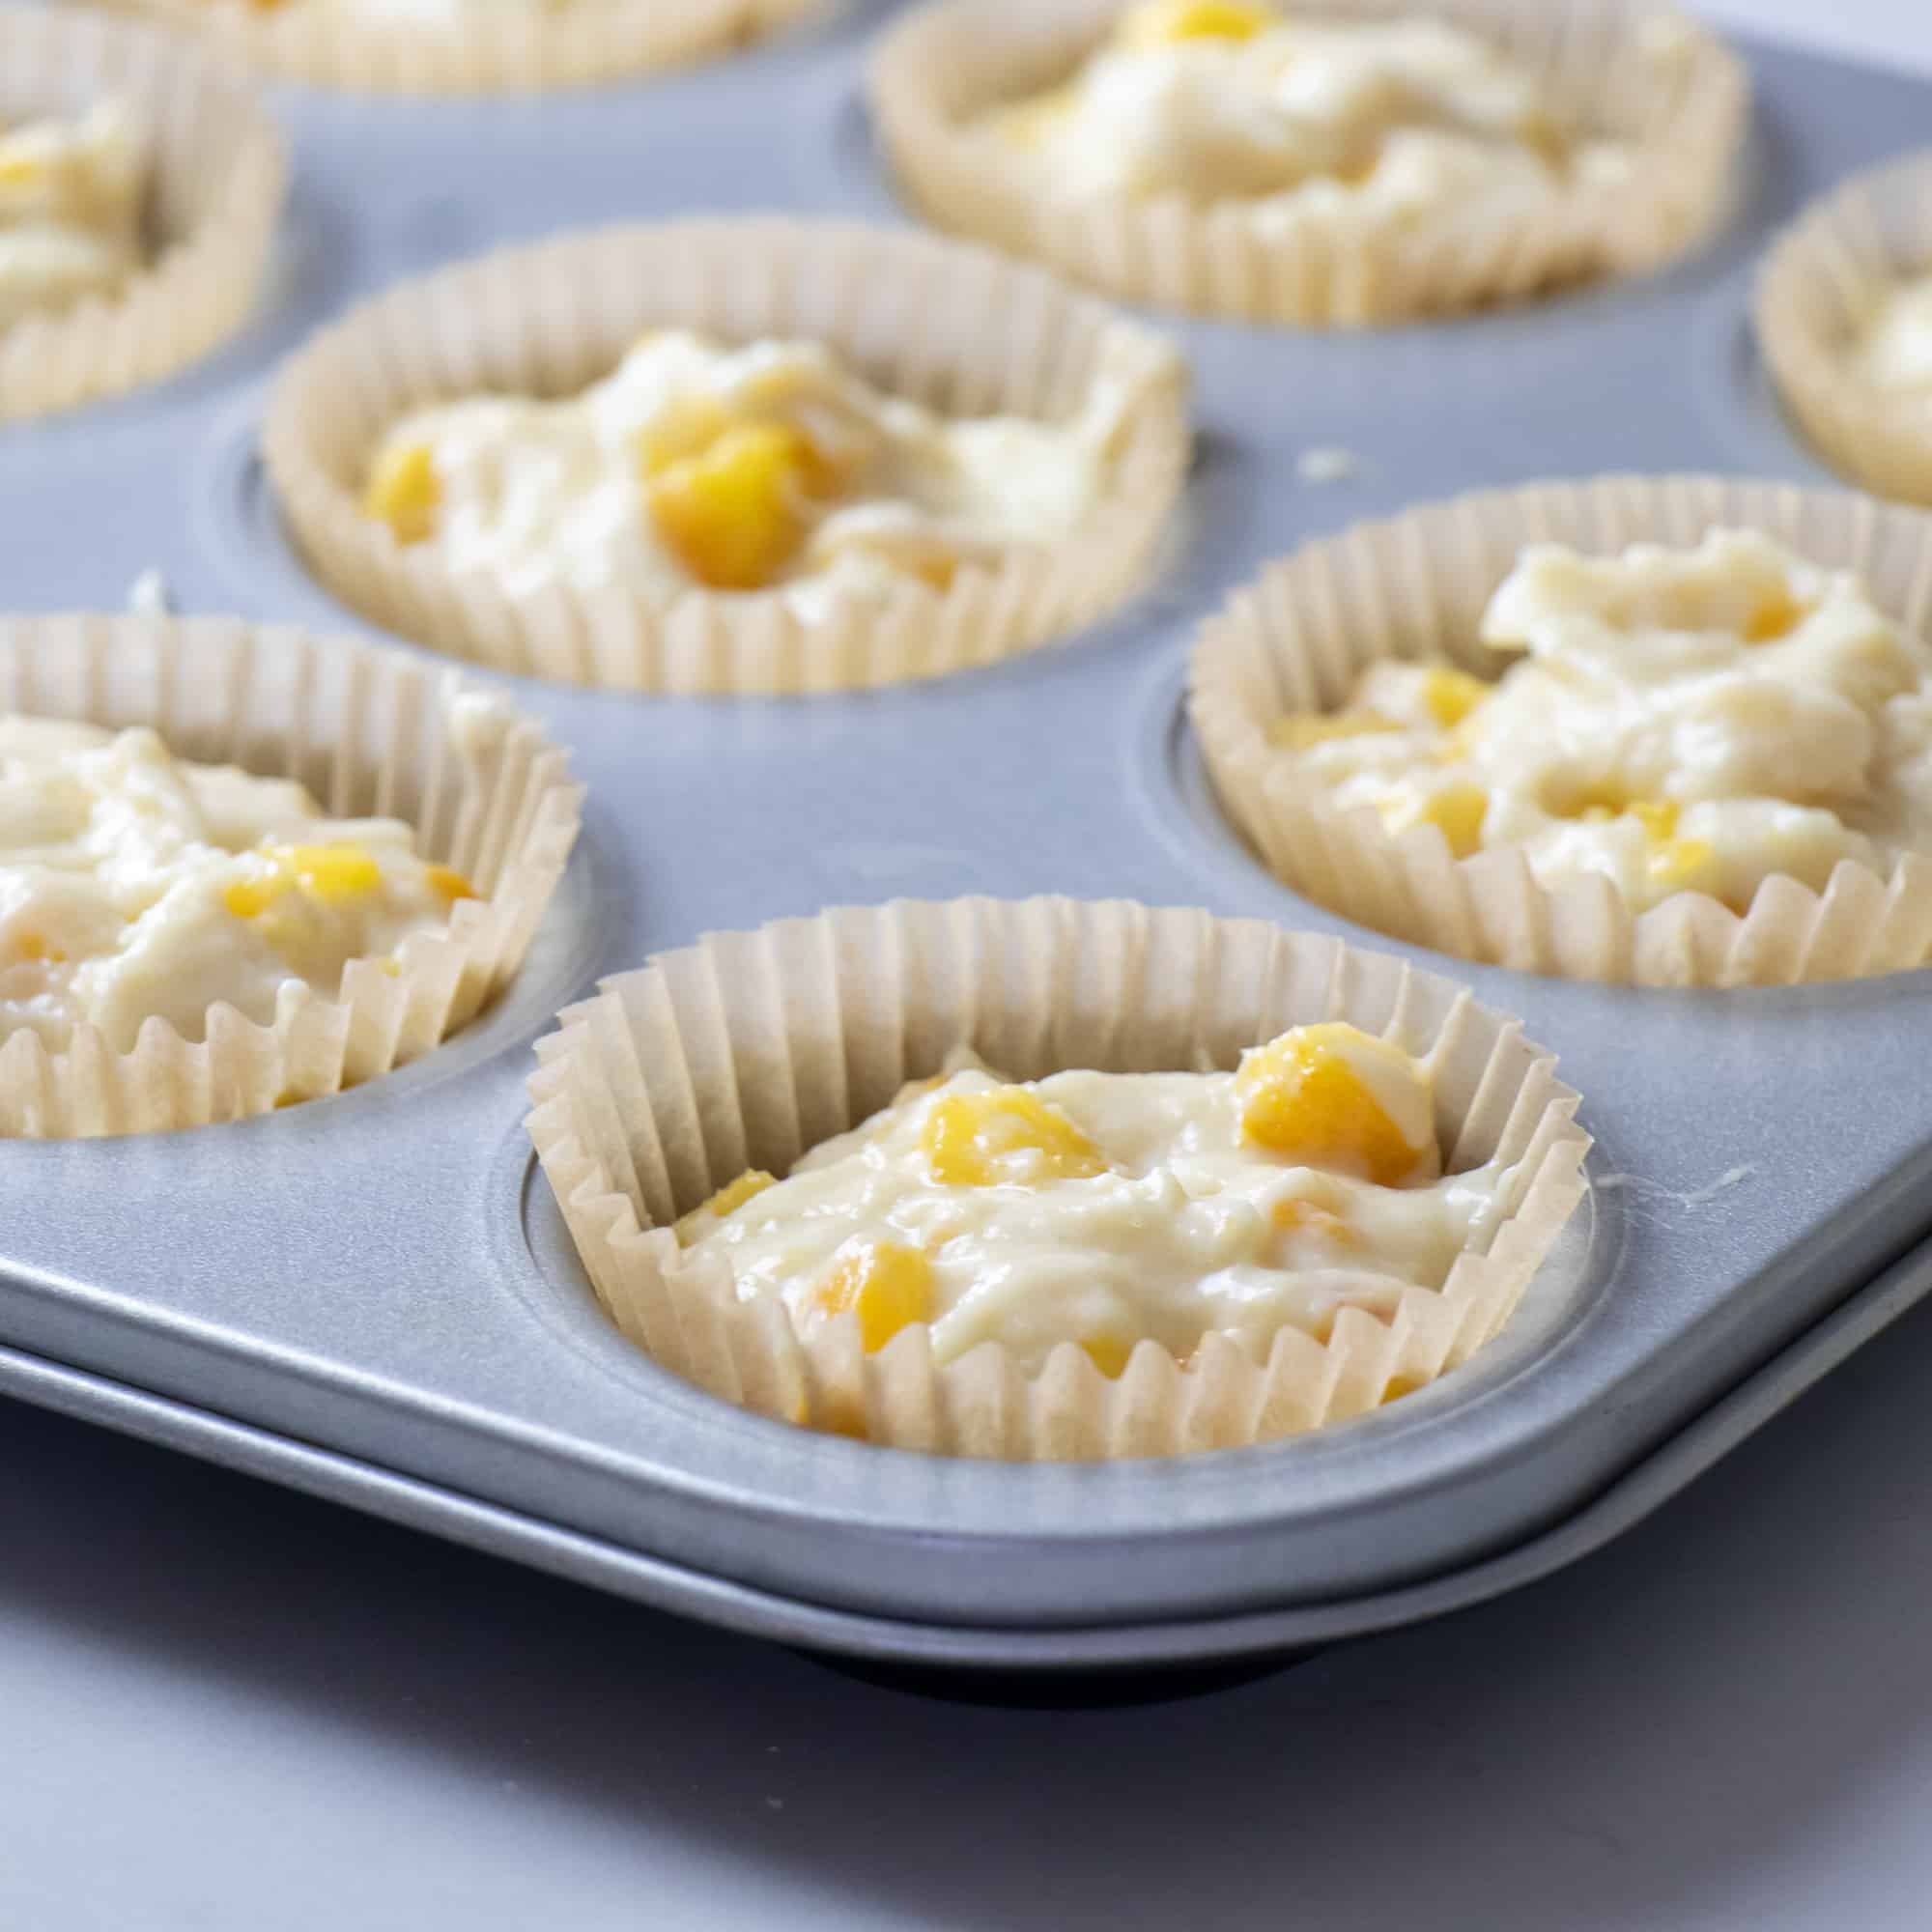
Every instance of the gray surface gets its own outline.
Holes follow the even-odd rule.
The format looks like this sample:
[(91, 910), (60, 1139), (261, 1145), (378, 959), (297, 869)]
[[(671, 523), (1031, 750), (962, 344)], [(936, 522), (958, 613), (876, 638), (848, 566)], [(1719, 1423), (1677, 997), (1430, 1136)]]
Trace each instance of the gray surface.
[[(652, 703), (515, 684), (576, 748), (594, 798), (588, 839), (538, 953), (507, 1007), (429, 1063), (344, 1100), (175, 1140), (8, 1149), (0, 1339), (719, 1574), (836, 1606), (963, 1624), (1100, 1625), (1353, 1595), (1471, 1559), (1568, 1511), (1866, 1275), (1932, 1212), (1921, 1094), (1868, 1072), (1913, 1055), (1932, 1015), (1932, 977), (1799, 993), (1662, 998), (1470, 971), (1465, 977), (1561, 1053), (1599, 1138), (1596, 1239), (1539, 1287), (1539, 1306), (1468, 1373), (1360, 1425), (1267, 1451), (1119, 1469), (1012, 1470), (883, 1455), (725, 1411), (639, 1359), (597, 1320), (535, 1194), (526, 1229), (522, 1088), (531, 1033), (585, 979), (713, 927), (908, 891), (1117, 893), (1339, 927), (1264, 879), (1194, 804), (1173, 724), (1186, 618), (1295, 536), (1419, 497), (1536, 472), (1726, 466), (1806, 475), (1740, 352), (1746, 271), (1771, 222), (1847, 165), (1918, 135), (1927, 90), (1768, 55), (1758, 166), (1732, 232), (1662, 283), (1585, 293), (1537, 310), (1363, 338), (1303, 338), (1192, 326), (1205, 445), (1180, 554), (1152, 596), (1095, 638), (990, 673), (857, 698), (783, 704)], [(829, 35), (654, 89), (507, 105), (292, 101), (302, 159), (280, 295), (247, 344), (157, 395), (10, 437), (0, 450), (13, 604), (70, 606), (159, 563), (187, 606), (346, 622), (282, 550), (250, 456), (257, 371), (320, 315), (410, 267), (563, 222), (712, 203), (886, 210), (854, 99), (857, 19)], [(1294, 483), (1293, 451), (1334, 440), (1363, 455), (1363, 480), (1324, 491)], [(930, 783), (933, 746), (970, 746), (971, 783)], [(730, 866), (693, 857), (693, 800)]]
[(1148, 1711), (1043, 1715), (951, 1708), (847, 1682), (784, 1652), (654, 1614), (33, 1410), (0, 1403), (0, 1923), (13, 1932), (527, 1932), (674, 1927), (680, 1932), (1278, 1932), (1290, 1922), (1329, 1932), (1899, 1932), (1921, 1923), (1932, 1864), (1923, 1820), (1932, 1758), (1923, 1607), (1931, 1589), (1932, 1309), (1920, 1308), (1648, 1524), (1567, 1573), (1476, 1611), (1341, 1651), (1247, 1689)]
[[(1931, 1588), (1932, 1310), (1919, 1310), (1647, 1525), (1570, 1572), (1474, 1612), (1327, 1656), (1270, 1682), (1179, 1707), (1079, 1717), (955, 1711), (846, 1683), (778, 1650), (674, 1621), (13, 1404), (0, 1404), (0, 1916), (7, 1932), (274, 1932), (784, 1927), (786, 1932), (1072, 1932), (1072, 1928), (1277, 1932), (1286, 1892), (1322, 1931), (1799, 1932), (1918, 1925), (1932, 1883), (1923, 1796), (1932, 1786), (1932, 1705), (1924, 1666), (1924, 1605)], [(1923, 135), (1902, 87), (1767, 59), (1776, 124), (1815, 94), (1814, 152), (1834, 171)], [(99, 582), (116, 585), (156, 555), (110, 484), (85, 504)], [(1760, 469), (1782, 442), (1710, 399), (1695, 461)], [(1716, 368), (1737, 341), (1736, 300), (1712, 298), (1691, 352)], [(106, 601), (98, 582), (66, 578), (18, 602)], [(1310, 500), (1310, 525), (1352, 514), (1347, 490)], [(1471, 480), (1528, 473), (1474, 446)], [(108, 456), (125, 440), (112, 410), (86, 419)], [(204, 566), (192, 583), (210, 607), (230, 597)], [(22, 493), (0, 444), (9, 510)]]

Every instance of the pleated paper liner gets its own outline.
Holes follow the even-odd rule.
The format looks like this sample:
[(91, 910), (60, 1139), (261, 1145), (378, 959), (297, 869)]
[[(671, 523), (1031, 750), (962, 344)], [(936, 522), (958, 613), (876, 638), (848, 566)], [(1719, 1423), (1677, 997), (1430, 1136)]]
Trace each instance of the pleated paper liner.
[(251, 312), (268, 261), (286, 180), (285, 150), (276, 128), (244, 88), (203, 56), (159, 32), (70, 9), (0, 7), (0, 121), (81, 113), (109, 97), (127, 99), (148, 136), (152, 174), (145, 225), (151, 259), (112, 293), (26, 316), (0, 330), (0, 423), (37, 416), (150, 384), (194, 362), (235, 332)]
[[(975, 248), (895, 230), (771, 217), (736, 217), (578, 233), (492, 254), (399, 287), (316, 337), (281, 374), (270, 408), (265, 452), (287, 524), (314, 574), (366, 615), (402, 635), (502, 669), (608, 688), (680, 694), (797, 693), (886, 684), (990, 663), (1080, 629), (1120, 604), (1146, 576), (1184, 477), (1189, 449), (1183, 365), (1162, 339), (1039, 272)], [(909, 576), (889, 593), (839, 595), (808, 620), (780, 592), (690, 592), (664, 604), (626, 590), (511, 595), (490, 572), (453, 573), (428, 545), (405, 546), (359, 506), (367, 466), (387, 426), (411, 409), (489, 389), (552, 397), (575, 392), (611, 371), (643, 331), (685, 325), (735, 341), (783, 335), (825, 341), (874, 383), (947, 412), (1072, 415), (1101, 370), (1129, 372), (1137, 394), (1090, 522), (1070, 542), (1049, 549), (1010, 548), (996, 564), (963, 566), (944, 592)]]
[[(539, 1044), (529, 1131), (600, 1301), (621, 1332), (664, 1367), (761, 1414), (903, 1449), (1014, 1460), (1109, 1459), (1240, 1445), (1320, 1427), (1369, 1409), (1461, 1364), (1504, 1324), (1582, 1193), (1576, 1094), (1554, 1078), (1552, 1059), (1449, 981), (1328, 939), (1195, 912), (1044, 898), (1016, 903), (979, 899), (843, 909), (703, 941), (608, 980)], [(1115, 1380), (1067, 1344), (1033, 1375), (995, 1343), (941, 1366), (919, 1323), (868, 1357), (849, 1314), (800, 1332), (777, 1300), (737, 1301), (727, 1268), (692, 1262), (669, 1224), (751, 1165), (782, 1175), (808, 1149), (855, 1125), (963, 1044), (1018, 1080), (1074, 1066), (1124, 1071), (1234, 1065), (1242, 1050), (1300, 1022), (1343, 1018), (1435, 1058), (1436, 1123), (1450, 1172), (1499, 1159), (1514, 1166), (1503, 1217), (1486, 1252), (1464, 1252), (1440, 1291), (1406, 1288), (1388, 1320), (1348, 1307), (1322, 1336), (1285, 1326), (1260, 1360), (1226, 1336), (1209, 1336), (1185, 1364), (1146, 1341)]]
[[(150, 724), (178, 756), (301, 781), (330, 816), (395, 815), (415, 827), (418, 852), (464, 872), (480, 896), (454, 903), (447, 927), (410, 937), (397, 952), (394, 972), (371, 959), (350, 961), (332, 998), (287, 981), (271, 1024), (257, 1024), (224, 1004), (209, 1009), (203, 1039), (190, 1040), (158, 1017), (146, 1022), (131, 1052), (119, 1052), (93, 1027), (79, 1028), (68, 1051), (50, 1052), (26, 1030), (0, 1040), (0, 1136), (71, 1137), (164, 1130), (233, 1120), (367, 1081), (425, 1053), (478, 1013), (515, 976), (577, 835), (582, 790), (568, 776), (567, 755), (532, 722), (468, 690), (458, 675), (407, 655), (241, 621), (64, 616), (0, 618), (0, 710), (124, 728)], [(489, 728), (451, 735), (456, 706), (483, 701), (497, 707)]]
[(1498, 666), (1476, 637), (1482, 610), (1525, 545), (1554, 541), (1599, 555), (1643, 541), (1691, 547), (1713, 526), (1753, 527), (1818, 564), (1859, 572), (1882, 611), (1922, 636), (1932, 596), (1932, 520), (1852, 494), (1695, 476), (1606, 478), (1470, 495), (1352, 528), (1278, 560), (1202, 627), (1193, 649), (1190, 719), (1222, 807), (1269, 867), (1297, 893), (1368, 926), (1461, 957), (1568, 978), (1676, 987), (1794, 983), (1879, 974), (1920, 966), (1932, 951), (1932, 860), (1909, 855), (1887, 877), (1846, 861), (1820, 895), (1789, 876), (1767, 880), (1742, 918), (1706, 894), (1683, 893), (1638, 915), (1606, 878), (1584, 876), (1552, 890), (1537, 884), (1519, 851), (1502, 847), (1458, 861), (1433, 825), (1391, 836), (1373, 810), (1343, 810), (1266, 738), (1269, 724), (1286, 711), (1340, 708), (1363, 668), (1376, 659), (1443, 658), (1489, 678)]
[(1396, 222), (1310, 213), (1290, 220), (1240, 198), (1202, 207), (1176, 193), (1143, 199), (1060, 196), (1038, 161), (975, 122), (988, 108), (1055, 87), (1099, 45), (1127, 0), (930, 0), (886, 35), (870, 71), (874, 123), (895, 174), (910, 199), (936, 224), (1038, 259), (1115, 298), (1166, 308), (1278, 325), (1357, 327), (1514, 300), (1590, 276), (1638, 273), (1659, 268), (1695, 245), (1725, 213), (1750, 98), (1745, 70), (1714, 36), (1655, 0), (1331, 0), (1286, 10), (1298, 19), (1357, 20), (1421, 14), (1448, 20), (1500, 44), (1542, 77), (1559, 113), (1590, 133), (1629, 140), (1635, 154), (1631, 179), (1616, 187), (1579, 185), (1538, 207), (1492, 197), (1444, 213)]
[(556, 9), (477, 7), (454, 26), (404, 21), (300, 0), (267, 6), (248, 0), (107, 0), (108, 4), (205, 40), (252, 70), (276, 79), (358, 91), (427, 95), (525, 92), (606, 82), (672, 67), (745, 44), (828, 4), (830, 0), (571, 0)]
[(1883, 298), (1902, 279), (1932, 270), (1932, 150), (1854, 178), (1804, 212), (1767, 256), (1756, 289), (1755, 316), (1759, 344), (1783, 402), (1826, 460), (1845, 476), (1889, 497), (1932, 504), (1932, 404), (1872, 385), (1849, 359)]

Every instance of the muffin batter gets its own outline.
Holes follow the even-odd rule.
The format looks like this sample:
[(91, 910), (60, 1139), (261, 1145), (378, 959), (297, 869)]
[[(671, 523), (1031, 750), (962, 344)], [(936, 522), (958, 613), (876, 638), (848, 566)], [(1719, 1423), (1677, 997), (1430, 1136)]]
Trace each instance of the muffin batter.
[(1393, 833), (1433, 825), (1457, 856), (1514, 846), (1546, 888), (1590, 873), (1607, 877), (1639, 911), (1685, 890), (1706, 893), (1742, 913), (1765, 879), (1783, 873), (1820, 892), (1839, 861), (1856, 861), (1884, 875), (1905, 851), (1932, 851), (1932, 649), (1878, 611), (1854, 575), (1815, 567), (1752, 531), (1714, 530), (1691, 552), (1640, 544), (1614, 557), (1587, 557), (1554, 545), (1527, 549), (1484, 613), (1482, 642), (1517, 656), (1493, 686), (1447, 666), (1380, 661), (1364, 670), (1345, 710), (1277, 719), (1272, 739), (1340, 807), (1375, 810)]
[(943, 590), (962, 562), (991, 559), (1013, 545), (1051, 546), (1077, 530), (1102, 495), (1116, 440), (1149, 369), (1145, 360), (1104, 366), (1080, 415), (1061, 425), (1011, 417), (950, 418), (870, 387), (818, 344), (770, 341), (730, 348), (685, 330), (665, 330), (642, 338), (609, 378), (563, 401), (488, 395), (421, 411), (394, 424), (376, 455), (363, 504), (404, 543), (433, 546), (453, 572), (488, 572), (515, 595), (561, 585), (584, 594), (616, 587), (662, 601), (690, 588), (739, 591), (782, 584), (802, 611), (816, 610), (829, 590), (884, 592), (909, 575)]
[(66, 308), (87, 296), (111, 294), (141, 263), (141, 213), (147, 171), (144, 144), (127, 108), (104, 100), (78, 119), (46, 118), (0, 126), (0, 328), (32, 312)]
[(1554, 117), (1533, 74), (1483, 40), (1446, 23), (1420, 17), (1353, 22), (1290, 19), (1264, 6), (1218, 0), (1155, 0), (1122, 14), (1112, 37), (1063, 87), (989, 113), (983, 125), (1036, 159), (1046, 190), (1066, 198), (1179, 196), (1195, 204), (1240, 199), (1260, 217), (1289, 223), (1316, 216), (1396, 221), (1483, 196), (1549, 199), (1573, 182), (1614, 185), (1628, 173), (1629, 154), (1615, 143), (1578, 139)]
[(1429, 1064), (1346, 1024), (1299, 1027), (1246, 1054), (1237, 1072), (1115, 1074), (1079, 1070), (1014, 1085), (964, 1055), (940, 1079), (914, 1084), (863, 1125), (810, 1151), (783, 1181), (749, 1173), (678, 1225), (692, 1257), (723, 1260), (741, 1298), (781, 1297), (801, 1329), (849, 1312), (867, 1350), (878, 1350), (910, 1322), (929, 1322), (935, 1359), (949, 1363), (983, 1342), (1001, 1342), (1033, 1371), (1061, 1344), (1079, 1345), (1106, 1376), (1121, 1374), (1137, 1343), (1150, 1339), (1183, 1362), (1208, 1331), (1226, 1332), (1264, 1358), (1270, 1336), (1289, 1323), (1322, 1338), (1343, 1306), (1389, 1314), (1406, 1285), (1441, 1286), (1461, 1252), (1488, 1244), (1506, 1171), (1494, 1166), (1444, 1178), (1435, 1130)]
[(116, 1051), (130, 1051), (145, 1021), (158, 1017), (190, 1040), (202, 1039), (208, 1008), (224, 1002), (258, 1023), (271, 1022), (287, 990), (303, 985), (333, 998), (346, 963), (359, 957), (388, 958), (411, 936), (445, 928), (454, 900), (474, 895), (459, 873), (416, 857), (411, 828), (393, 819), (328, 819), (299, 784), (174, 758), (155, 733), (0, 714), (0, 1038), (30, 1028), (51, 1051), (66, 1049), (78, 1026), (96, 1026)]

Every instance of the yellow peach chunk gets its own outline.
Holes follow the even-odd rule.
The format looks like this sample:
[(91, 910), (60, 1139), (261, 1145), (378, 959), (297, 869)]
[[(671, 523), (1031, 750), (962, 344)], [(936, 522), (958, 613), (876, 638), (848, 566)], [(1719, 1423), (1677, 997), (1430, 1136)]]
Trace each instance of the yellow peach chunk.
[(1002, 1184), (1037, 1185), (1055, 1180), (1090, 1178), (1106, 1172), (1106, 1163), (1093, 1144), (1067, 1118), (1021, 1086), (1004, 1086), (940, 1100), (930, 1110), (922, 1132), (922, 1145), (932, 1178), (942, 1185), (983, 1186)]
[(637, 435), (638, 466), (646, 482), (660, 475), (676, 463), (700, 456), (741, 421), (716, 397), (702, 393), (687, 393), (673, 396)]
[(1285, 1233), (1313, 1235), (1344, 1247), (1358, 1247), (1363, 1243), (1360, 1234), (1341, 1213), (1304, 1198), (1291, 1197), (1276, 1202), (1270, 1212), (1271, 1224)]
[(1709, 890), (1704, 881), (1716, 859), (1715, 849), (1707, 840), (1691, 838), (1676, 838), (1668, 840), (1650, 856), (1647, 866), (1648, 876), (1656, 884), (1669, 890)]
[(1133, 8), (1123, 16), (1116, 35), (1119, 45), (1142, 50), (1191, 40), (1211, 39), (1239, 42), (1252, 39), (1276, 23), (1277, 16), (1269, 9), (1234, 0), (1151, 0)]
[(773, 1176), (762, 1170), (752, 1169), (745, 1172), (716, 1191), (695, 1209), (676, 1221), (674, 1232), (679, 1241), (688, 1245), (701, 1231), (700, 1223), (706, 1219), (723, 1220), (742, 1206), (776, 1183)]
[(698, 455), (677, 460), (646, 483), (647, 503), (659, 535), (695, 579), (714, 589), (748, 590), (769, 584), (794, 556), (808, 534), (802, 500), (809, 493), (812, 460), (807, 440), (793, 430), (770, 423), (730, 428)]
[(1377, 711), (1367, 708), (1330, 713), (1289, 713), (1275, 720), (1268, 729), (1269, 742), (1281, 749), (1299, 752), (1321, 744), (1349, 738), (1401, 730), (1400, 723)]
[(1446, 729), (1460, 724), (1491, 695), (1492, 687), (1475, 676), (1452, 668), (1432, 668), (1424, 676), (1422, 694), (1424, 703), (1434, 721)]
[[(1243, 1056), (1235, 1081), (1243, 1133), (1253, 1143), (1303, 1164), (1354, 1169), (1378, 1185), (1396, 1185), (1413, 1174), (1426, 1150), (1408, 1139), (1378, 1095), (1376, 1086), (1406, 1087), (1414, 1097), (1424, 1098), (1422, 1072), (1402, 1050), (1344, 1023), (1326, 1022), (1293, 1029)], [(1376, 1084), (1364, 1076), (1363, 1067), (1375, 1068)]]
[(380, 455), (363, 497), (363, 513), (387, 525), (398, 543), (406, 546), (426, 540), (434, 533), (436, 515), (441, 500), (441, 488), (429, 445), (419, 442), (392, 444)]
[(1661, 842), (1673, 838), (1680, 814), (1680, 808), (1674, 800), (1636, 800), (1628, 807), (1629, 814), (1637, 819), (1649, 838)]
[(451, 902), (479, 896), (474, 887), (464, 874), (452, 867), (439, 864), (432, 864), (425, 868), (425, 878), (432, 890), (446, 901)]
[(850, 1312), (857, 1318), (863, 1348), (869, 1353), (877, 1352), (906, 1326), (928, 1320), (932, 1311), (932, 1273), (929, 1262), (922, 1251), (893, 1241), (848, 1241), (835, 1258), (831, 1271), (812, 1293), (815, 1309), (829, 1317)]
[(1444, 785), (1430, 794), (1418, 808), (1417, 821), (1433, 824), (1441, 830), (1455, 858), (1468, 857), (1481, 848), (1481, 833), (1489, 803), (1488, 794), (1479, 785), (1458, 781)]
[(1078, 1346), (1085, 1351), (1100, 1374), (1108, 1379), (1117, 1379), (1124, 1371), (1131, 1357), (1134, 1345), (1133, 1341), (1115, 1335), (1094, 1335), (1082, 1339)]
[(227, 910), (236, 917), (246, 920), (260, 917), (291, 891), (298, 890), (321, 903), (330, 905), (347, 903), (381, 890), (382, 874), (379, 863), (365, 848), (350, 841), (308, 845), (269, 845), (260, 850), (270, 868), (259, 875), (233, 883), (223, 895)]
[(277, 864), (286, 865), (296, 884), (302, 892), (326, 904), (342, 904), (377, 892), (383, 883), (380, 864), (366, 849), (350, 841), (276, 848)]
[(1756, 644), (1776, 641), (1788, 636), (1809, 613), (1807, 608), (1790, 595), (1788, 590), (1780, 585), (1758, 602), (1743, 632), (1747, 643)]

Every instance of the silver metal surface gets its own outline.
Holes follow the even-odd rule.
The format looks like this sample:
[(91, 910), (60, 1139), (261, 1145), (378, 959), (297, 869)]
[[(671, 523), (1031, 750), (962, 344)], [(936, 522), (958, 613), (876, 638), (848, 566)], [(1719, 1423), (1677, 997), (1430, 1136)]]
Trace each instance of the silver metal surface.
[[(1622, 468), (1816, 476), (1762, 388), (1745, 330), (1749, 267), (1772, 226), (1843, 171), (1919, 138), (1929, 89), (1767, 52), (1750, 180), (1731, 229), (1701, 256), (1658, 281), (1587, 292), (1518, 312), (1344, 338), (1179, 324), (1197, 369), (1202, 455), (1171, 566), (1136, 607), (1090, 637), (1018, 664), (932, 685), (843, 698), (750, 702), (642, 700), (494, 678), (571, 743), (593, 795), (584, 842), (535, 954), (508, 1001), (429, 1061), (352, 1095), (226, 1128), (110, 1144), (0, 1144), (0, 1342), (15, 1350), (8, 1384), (54, 1402), (63, 1368), (164, 1422), (198, 1411), (210, 1449), (386, 1511), (404, 1492), (451, 1499), (419, 1517), (459, 1534), (458, 1506), (522, 1528), (492, 1543), (539, 1557), (546, 1538), (610, 1548), (626, 1574), (663, 1571), (696, 1615), (757, 1599), (770, 1633), (826, 1644), (841, 1617), (866, 1624), (867, 1652), (973, 1661), (1218, 1654), (1239, 1621), (1329, 1612), (1330, 1631), (1389, 1620), (1365, 1608), (1521, 1545), (1577, 1511), (1838, 1305), (1932, 1225), (1932, 1122), (1914, 1070), (1932, 1033), (1932, 974), (1803, 991), (1674, 995), (1577, 986), (1435, 960), (1560, 1053), (1597, 1140), (1592, 1202), (1507, 1336), (1466, 1370), (1377, 1417), (1272, 1449), (1112, 1467), (1015, 1469), (883, 1453), (741, 1416), (654, 1370), (597, 1317), (521, 1133), (529, 1043), (557, 1007), (603, 974), (708, 930), (902, 894), (1112, 894), (1349, 931), (1264, 876), (1212, 812), (1178, 711), (1189, 622), (1265, 557), (1319, 530), (1467, 486)], [(299, 161), (281, 274), (250, 336), (203, 369), (149, 395), (0, 438), (0, 597), (20, 610), (113, 606), (138, 570), (159, 565), (185, 607), (362, 629), (306, 578), (283, 543), (253, 454), (265, 372), (318, 321), (400, 274), (501, 241), (597, 220), (728, 206), (892, 213), (866, 138), (857, 76), (873, 8), (820, 32), (688, 77), (554, 100), (413, 103), (280, 96)], [(1296, 452), (1330, 443), (1361, 458), (1357, 478), (1322, 487), (1297, 481)]]

